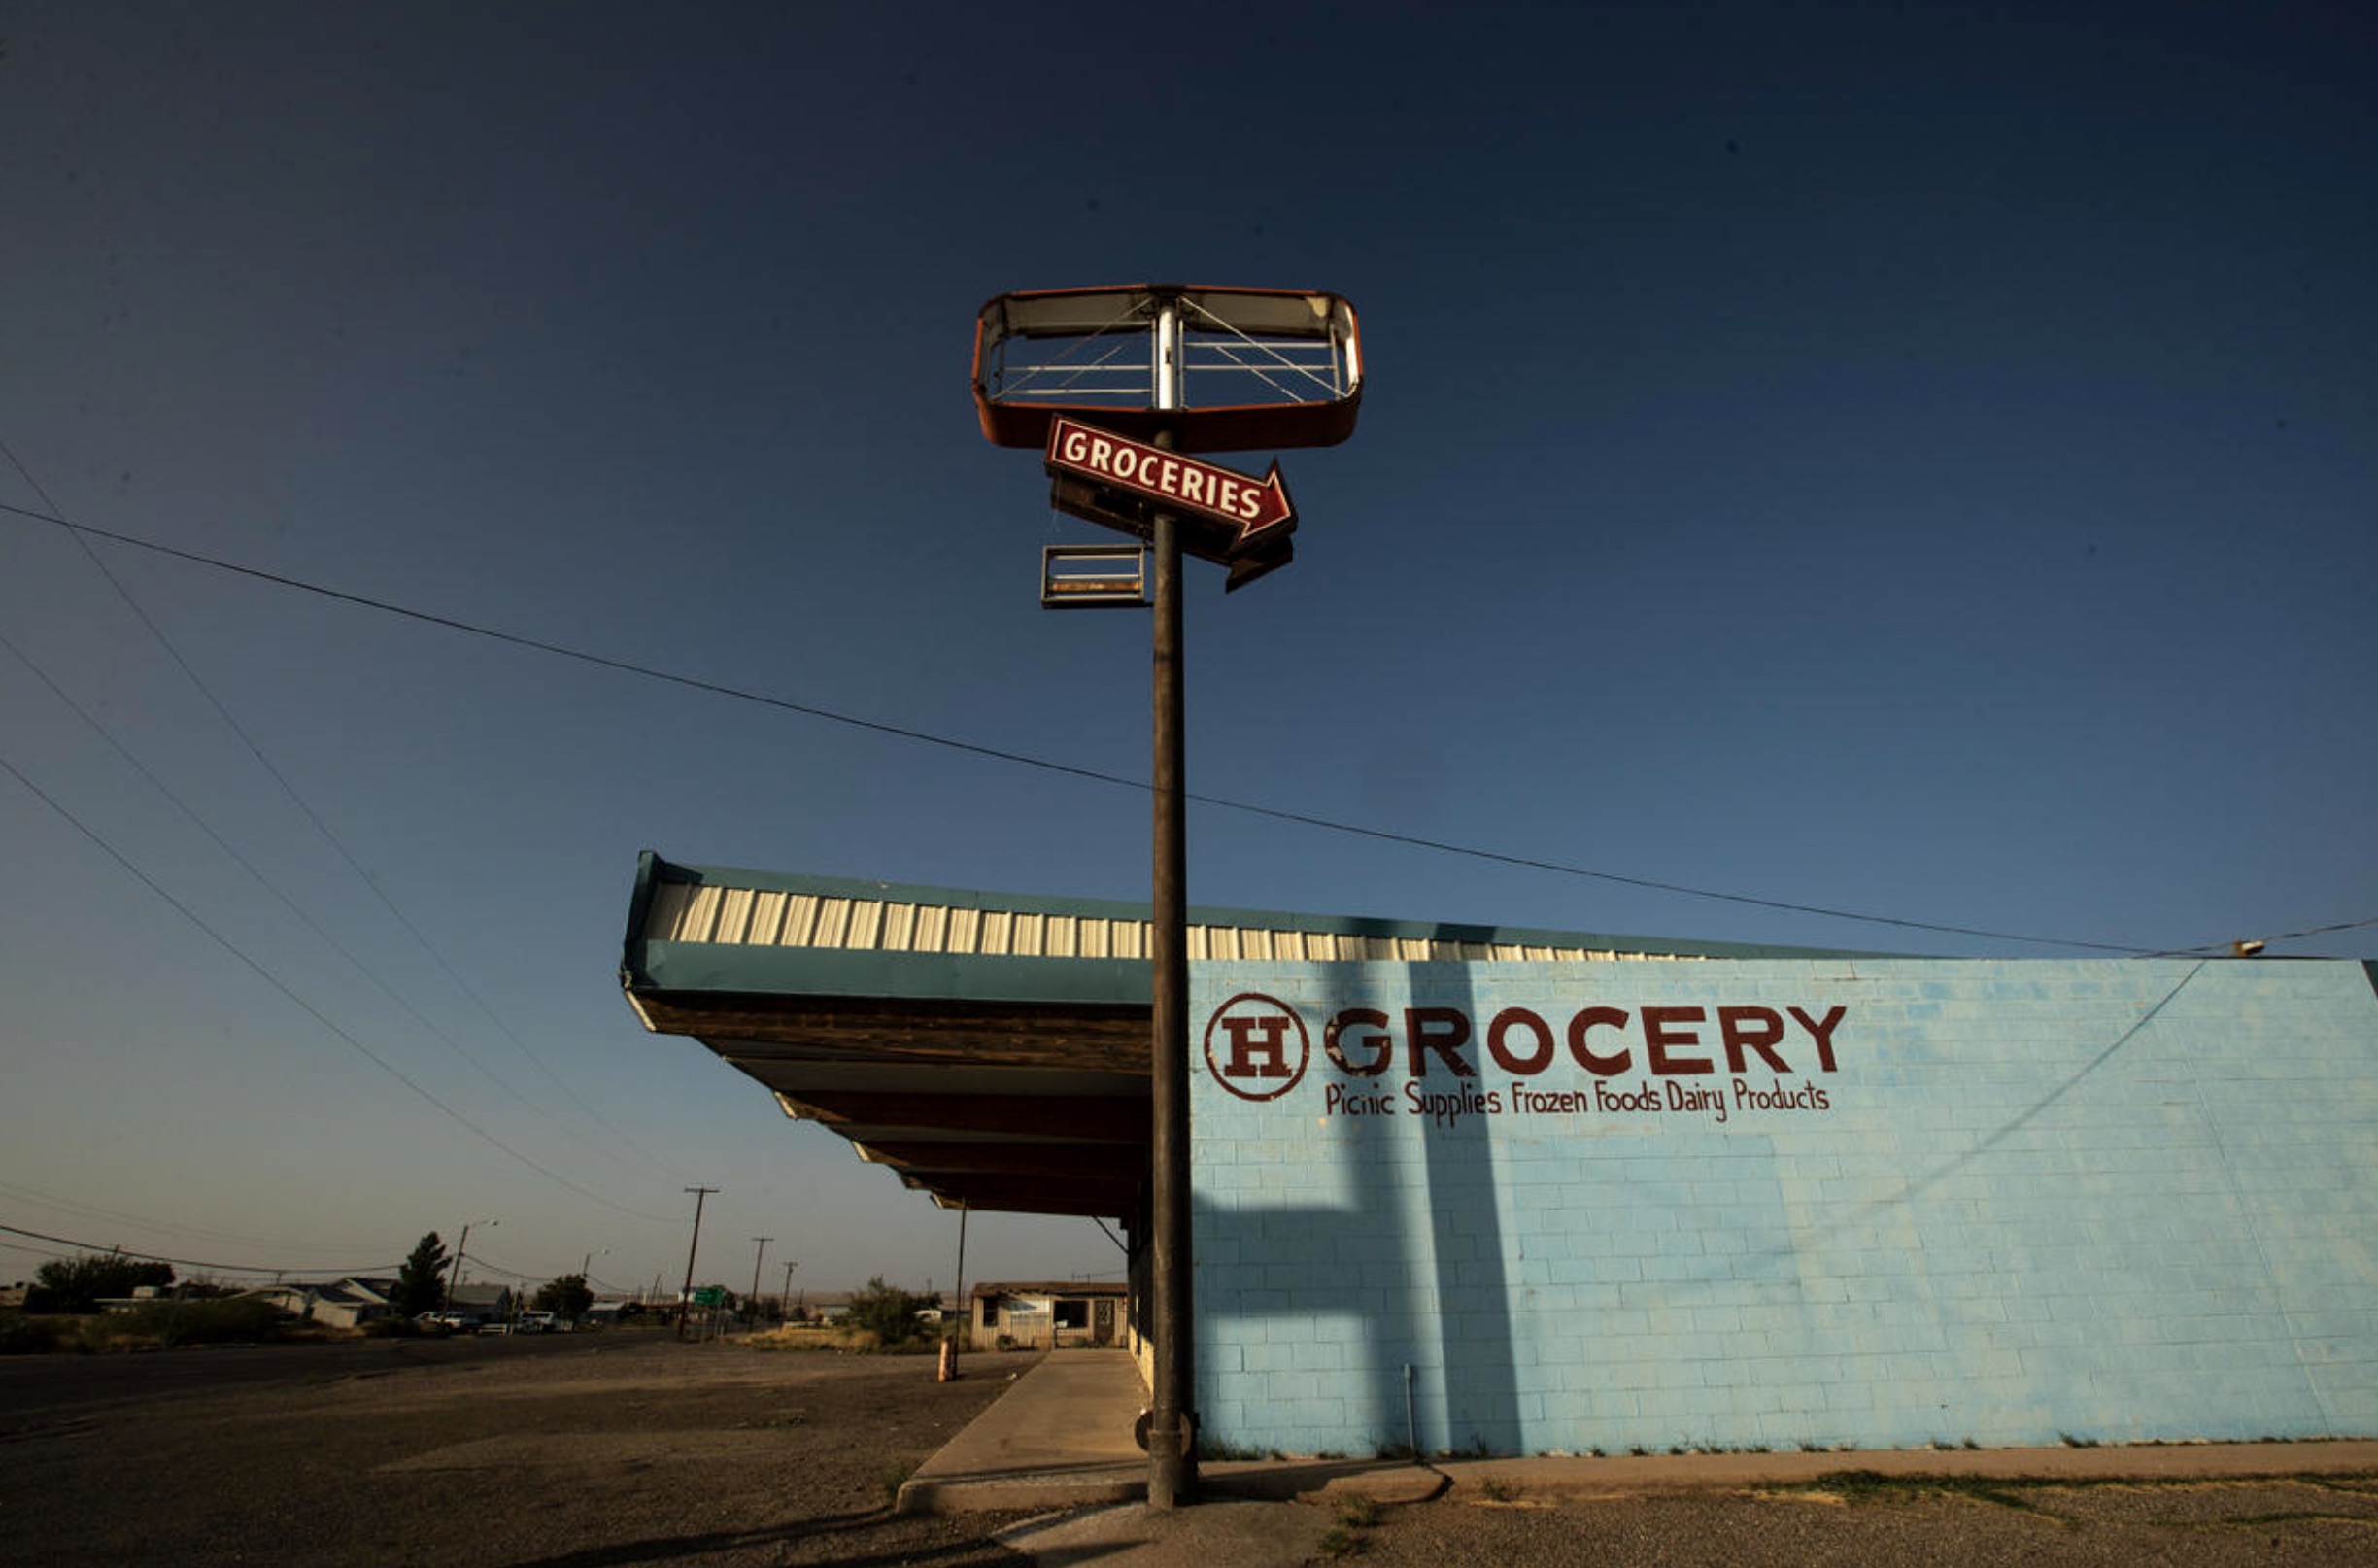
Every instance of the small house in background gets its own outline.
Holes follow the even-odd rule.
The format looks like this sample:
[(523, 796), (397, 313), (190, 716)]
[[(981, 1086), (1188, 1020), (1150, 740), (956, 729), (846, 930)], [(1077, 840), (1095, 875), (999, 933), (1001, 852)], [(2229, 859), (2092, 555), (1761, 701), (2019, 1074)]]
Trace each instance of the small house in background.
[(370, 1321), (394, 1315), (393, 1297), (397, 1281), (387, 1278), (350, 1277), (325, 1284), (289, 1283), (248, 1292), (253, 1297), (264, 1300), (300, 1320), (336, 1328), (357, 1328)]
[(851, 1292), (804, 1291), (788, 1312), (788, 1318), (813, 1323), (832, 1324), (845, 1321), (850, 1314)]
[(473, 1319), (481, 1323), (502, 1323), (511, 1316), (519, 1304), (512, 1289), (505, 1285), (487, 1283), (463, 1283), (449, 1291), (445, 1310), (448, 1314)]
[(1124, 1281), (1070, 1281), (1062, 1282), (988, 1282), (977, 1284), (971, 1293), (968, 1344), (973, 1349), (1117, 1346), (1126, 1344), (1129, 1287)]

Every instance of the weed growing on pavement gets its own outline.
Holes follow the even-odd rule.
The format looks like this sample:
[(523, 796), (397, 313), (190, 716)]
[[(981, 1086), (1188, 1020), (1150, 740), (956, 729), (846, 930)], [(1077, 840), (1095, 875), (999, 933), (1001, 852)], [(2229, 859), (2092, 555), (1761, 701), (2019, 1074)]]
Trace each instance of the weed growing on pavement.
[(1513, 1485), (1499, 1476), (1488, 1475), (1479, 1478), (1478, 1484), (1482, 1496), (1489, 1502), (1502, 1503), (1512, 1501), (1517, 1494)]
[[(1267, 1458), (1267, 1450), (1248, 1446), (1232, 1444), (1201, 1436), (1198, 1445), (1198, 1455), (1201, 1460), (1219, 1461), (1250, 1461)], [(1269, 1456), (1275, 1459), (1283, 1456), (1274, 1449)]]
[(905, 1462), (892, 1461), (883, 1465), (878, 1474), (878, 1480), (886, 1508), (897, 1504), (900, 1488), (913, 1473), (913, 1467)]
[(1378, 1504), (1369, 1494), (1354, 1492), (1338, 1499), (1335, 1511), (1335, 1521), (1318, 1542), (1322, 1555), (1333, 1560), (1353, 1555), (1361, 1551), (1365, 1532), (1378, 1521)]

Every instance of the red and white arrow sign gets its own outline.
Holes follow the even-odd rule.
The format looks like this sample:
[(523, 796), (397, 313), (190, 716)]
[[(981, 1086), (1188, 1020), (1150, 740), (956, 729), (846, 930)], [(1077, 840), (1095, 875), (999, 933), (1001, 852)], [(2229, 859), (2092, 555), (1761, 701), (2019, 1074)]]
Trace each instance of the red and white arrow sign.
[(1292, 524), (1296, 515), (1275, 460), (1262, 480), (1089, 426), (1059, 415), (1052, 419), (1044, 462), (1050, 473), (1071, 473), (1238, 528), (1236, 548)]

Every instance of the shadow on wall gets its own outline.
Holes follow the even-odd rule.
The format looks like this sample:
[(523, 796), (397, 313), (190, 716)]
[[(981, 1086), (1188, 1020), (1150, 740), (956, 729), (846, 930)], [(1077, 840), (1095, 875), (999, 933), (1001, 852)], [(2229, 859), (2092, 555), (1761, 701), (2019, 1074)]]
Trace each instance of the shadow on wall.
[[(1438, 964), (1424, 989), (1419, 966), (1409, 967), (1419, 1028), (1409, 1041), (1386, 1037), (1387, 1013), (1376, 1013), (1379, 1032), (1310, 1041), (1308, 1067), (1363, 1095), (1394, 1097), (1395, 1112), (1374, 1114), (1371, 1129), (1387, 1136), (1351, 1138), (1342, 1168), (1350, 1178), (1349, 1202), (1316, 1207), (1218, 1207), (1201, 1192), (1194, 1216), (1200, 1284), (1200, 1382), (1207, 1428), (1225, 1438), (1245, 1426), (1222, 1397), (1214, 1364), (1258, 1376), (1270, 1398), (1290, 1400), (1314, 1419), (1305, 1451), (1333, 1451), (1350, 1445), (1379, 1453), (1519, 1450), (1527, 1437), (1512, 1329), (1504, 1224), (1486, 1118), (1461, 1109), (1482, 1091), (1465, 1025), (1473, 1001), (1467, 968)], [(1438, 1107), (1444, 1121), (1423, 1137), (1392, 1137), (1412, 1105)], [(1340, 1326), (1333, 1343), (1315, 1344), (1309, 1330), (1316, 1321)], [(1274, 1322), (1291, 1331), (1272, 1339), (1264, 1325)]]

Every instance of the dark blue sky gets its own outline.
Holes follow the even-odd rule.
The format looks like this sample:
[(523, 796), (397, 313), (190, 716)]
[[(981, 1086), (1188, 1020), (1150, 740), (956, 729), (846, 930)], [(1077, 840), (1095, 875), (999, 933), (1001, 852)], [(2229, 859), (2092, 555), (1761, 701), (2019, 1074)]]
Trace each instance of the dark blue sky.
[[(2378, 917), (2369, 795), (2377, 706), (2378, 29), (2356, 5), (1718, 5), (1189, 9), (1165, 21), (1109, 7), (426, 7), (357, 18), (312, 8), (25, 7), (0, 57), (0, 501), (429, 612), (956, 740), (1137, 778), (1146, 773), (1147, 625), (1138, 614), (1045, 615), (1033, 598), (1039, 546), (1094, 534), (1048, 512), (1037, 461), (980, 441), (965, 386), (973, 311), (1000, 290), (1157, 279), (1334, 290), (1361, 310), (1369, 382), (1361, 427), (1343, 448), (1280, 455), (1303, 516), (1295, 566), (1228, 600), (1205, 571), (1190, 602), (1191, 788), (1226, 800), (1642, 880), (2115, 949), (2183, 948)], [(0, 1224), (240, 1264), (391, 1263), (424, 1229), (501, 1216), (486, 1257), (541, 1278), (602, 1247), (617, 1282), (677, 1281), (687, 1183), (717, 1183), (702, 1273), (747, 1280), (750, 1235), (778, 1235), (816, 1285), (951, 1277), (951, 1225), (687, 1042), (644, 1036), (611, 980), (635, 855), (1031, 893), (1144, 896), (1144, 796), (598, 670), (104, 542), (90, 546), (134, 604), (54, 526), (0, 517), (0, 810), (16, 895), (0, 903), (13, 1074), (0, 1107)], [(1942, 953), (2069, 956), (2102, 949), (1846, 922), (1464, 858), (1205, 806), (1193, 811), (1191, 897), (1206, 903)], [(1014, 1276), (1118, 1267), (1090, 1227), (985, 1219), (968, 1269)], [(52, 681), (378, 978), (365, 979), (73, 713)], [(64, 820), (61, 807), (353, 1040), (294, 1005)], [(358, 1042), (547, 1172), (531, 1171), (394, 1082)], [(2271, 950), (2378, 956), (2366, 925)], [(187, 662), (305, 803), (295, 804), (177, 665)], [(306, 815), (329, 825), (392, 914)]]

